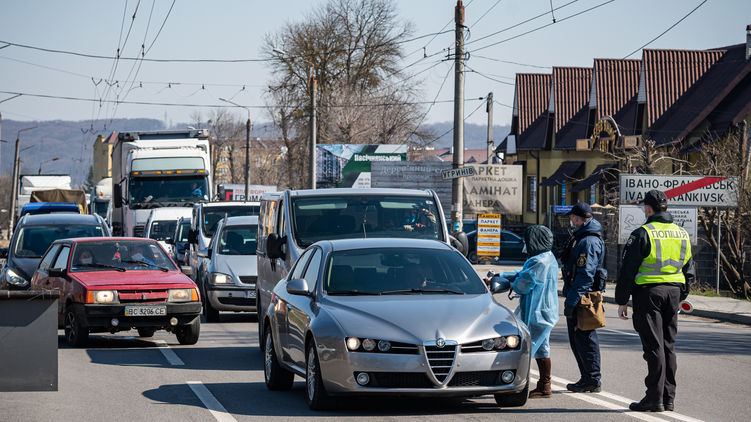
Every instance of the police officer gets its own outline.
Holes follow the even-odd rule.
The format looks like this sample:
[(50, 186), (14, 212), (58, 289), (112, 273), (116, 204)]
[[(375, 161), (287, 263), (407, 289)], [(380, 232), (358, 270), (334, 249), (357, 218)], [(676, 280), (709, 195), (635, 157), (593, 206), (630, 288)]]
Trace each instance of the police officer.
[(643, 201), (646, 223), (634, 231), (629, 238), (624, 252), (622, 265), (616, 288), (616, 301), (619, 305), (618, 316), (627, 320), (629, 296), (633, 297), (633, 324), (641, 339), (645, 359), (649, 372), (645, 379), (646, 395), (641, 401), (632, 403), (629, 408), (635, 411), (645, 411), (660, 412), (664, 410), (674, 411), (676, 360), (674, 349), (677, 331), (677, 315), (681, 301), (687, 297), (694, 273), (689, 235), (683, 228), (673, 223), (672, 216), (667, 211), (667, 197), (662, 191), (652, 190), (647, 192)]
[(566, 316), (570, 345), (578, 366), (581, 375), (579, 381), (566, 386), (569, 391), (578, 392), (601, 392), (600, 350), (596, 330), (577, 330), (577, 318), (575, 310), (582, 296), (587, 292), (602, 290), (599, 278), (596, 282), (598, 270), (602, 266), (605, 250), (601, 235), (601, 224), (592, 217), (591, 207), (587, 203), (579, 202), (573, 206), (568, 214), (571, 226), (575, 229), (562, 256), (564, 285), (563, 294), (565, 298), (564, 307), (564, 315)]

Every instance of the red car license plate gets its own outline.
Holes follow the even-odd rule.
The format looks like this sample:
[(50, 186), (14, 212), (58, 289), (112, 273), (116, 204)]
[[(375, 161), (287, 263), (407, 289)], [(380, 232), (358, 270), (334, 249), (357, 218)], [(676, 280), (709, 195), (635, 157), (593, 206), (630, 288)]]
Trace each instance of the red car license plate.
[(124, 311), (126, 316), (162, 316), (166, 315), (166, 306), (126, 306)]

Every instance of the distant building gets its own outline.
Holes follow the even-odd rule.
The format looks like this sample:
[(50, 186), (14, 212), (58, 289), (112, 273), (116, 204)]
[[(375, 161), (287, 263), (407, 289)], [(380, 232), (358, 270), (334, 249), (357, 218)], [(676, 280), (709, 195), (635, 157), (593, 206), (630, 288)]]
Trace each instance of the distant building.
[(112, 173), (112, 150), (118, 136), (118, 132), (113, 132), (108, 136), (98, 135), (93, 144), (93, 160), (92, 164), (93, 170), (93, 177), (96, 182), (104, 178), (111, 177)]

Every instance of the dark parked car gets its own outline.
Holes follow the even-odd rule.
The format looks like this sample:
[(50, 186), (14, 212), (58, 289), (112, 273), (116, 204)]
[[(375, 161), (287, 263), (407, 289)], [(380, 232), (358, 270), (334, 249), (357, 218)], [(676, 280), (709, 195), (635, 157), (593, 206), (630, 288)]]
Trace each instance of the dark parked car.
[(25, 290), (29, 288), (29, 283), (42, 257), (52, 242), (59, 239), (82, 237), (109, 237), (110, 233), (106, 223), (99, 215), (61, 214), (44, 214), (42, 215), (24, 215), (20, 220), (14, 231), (7, 254), (7, 260), (0, 275), (0, 289), (8, 289)]
[(31, 290), (58, 290), (60, 294), (58, 313), (58, 327), (64, 329), (67, 342), (72, 346), (84, 346), (91, 332), (111, 332), (126, 331), (136, 327), (140, 337), (151, 337), (157, 329), (165, 329), (176, 334), (179, 344), (195, 344), (199, 338), (201, 303), (197, 287), (190, 278), (183, 274), (155, 240), (139, 238), (80, 238), (57, 240), (49, 247), (31, 281)]
[[(500, 260), (507, 261), (521, 261), (527, 258), (524, 241), (521, 237), (509, 231), (501, 230), (500, 251)], [(467, 233), (469, 249), (468, 259), (473, 263), (478, 263), (477, 248), (477, 230)]]

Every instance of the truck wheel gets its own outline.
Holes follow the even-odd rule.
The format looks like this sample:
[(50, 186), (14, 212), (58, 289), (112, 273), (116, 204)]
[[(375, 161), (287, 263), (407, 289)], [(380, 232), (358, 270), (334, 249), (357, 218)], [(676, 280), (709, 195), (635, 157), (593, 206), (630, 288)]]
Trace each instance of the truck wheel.
[(191, 345), (196, 344), (199, 338), (200, 332), (200, 318), (195, 318), (191, 323), (178, 327), (175, 332), (178, 342), (182, 345)]
[(77, 312), (73, 305), (68, 305), (66, 310), (64, 330), (67, 344), (73, 347), (83, 347), (87, 342), (89, 334), (88, 327), (86, 327), (79, 312)]
[(281, 366), (278, 361), (275, 351), (275, 346), (272, 337), (270, 328), (267, 327), (264, 344), (265, 344), (264, 353), (264, 376), (266, 385), (268, 389), (274, 391), (291, 389), (294, 381), (294, 374)]
[(498, 393), (494, 394), (495, 401), (499, 407), (520, 407), (525, 405), (527, 401), (528, 395), (528, 390), (529, 386), (528, 383), (521, 392), (508, 394), (509, 393)]

